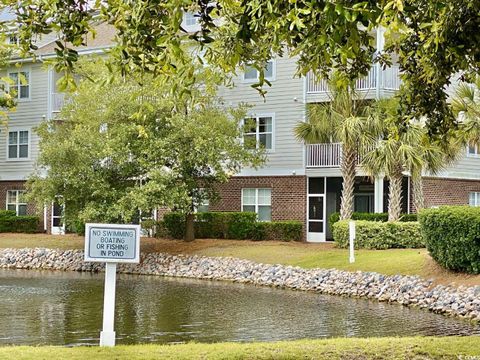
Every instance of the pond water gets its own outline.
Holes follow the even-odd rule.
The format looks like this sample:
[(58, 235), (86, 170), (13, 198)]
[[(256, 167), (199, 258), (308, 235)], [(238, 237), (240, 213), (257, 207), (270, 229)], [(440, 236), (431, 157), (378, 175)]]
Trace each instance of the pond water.
[[(371, 301), (330, 296), (311, 293), (221, 282), (127, 275), (119, 274), (117, 280), (116, 332), (118, 344), (147, 343), (172, 343), (192, 341), (203, 342), (236, 341), (267, 341), (309, 338), (347, 337), (480, 334), (480, 327), (462, 320), (450, 318), (425, 311)], [(11, 344), (26, 344), (77, 345), (98, 344), (102, 320), (103, 292), (103, 274), (40, 271), (0, 270), (0, 345)]]

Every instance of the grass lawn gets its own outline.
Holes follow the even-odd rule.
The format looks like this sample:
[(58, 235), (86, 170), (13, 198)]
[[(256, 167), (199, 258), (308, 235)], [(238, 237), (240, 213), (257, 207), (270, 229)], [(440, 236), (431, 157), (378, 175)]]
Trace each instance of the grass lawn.
[[(335, 248), (331, 243), (318, 244), (289, 242), (264, 242), (200, 239), (191, 243), (175, 240), (156, 239), (142, 238), (142, 252), (164, 252), (174, 254), (195, 254), (207, 256), (229, 256), (247, 259), (263, 263), (275, 263), (298, 266), (306, 268), (334, 268), (352, 271), (373, 271), (389, 275), (394, 274), (417, 275), (434, 280), (438, 283), (464, 285), (480, 285), (480, 275), (470, 275), (454, 273), (439, 267), (429, 256), (425, 249), (356, 250), (356, 263), (350, 264), (348, 260), (348, 250)], [(41, 234), (10, 234), (2, 233), (0, 237), (0, 248), (9, 248), (42, 247), (68, 249), (82, 249), (84, 245), (83, 237), (72, 235), (56, 236)]]
[(447, 337), (385, 338), (351, 339), (345, 338), (321, 340), (305, 340), (270, 343), (227, 343), (205, 344), (149, 345), (118, 346), (114, 348), (84, 347), (67, 348), (63, 347), (0, 347), (0, 359), (15, 359), (20, 360), (33, 359), (37, 360), (48, 359), (70, 359), (74, 360), (93, 359), (233, 359), (364, 359), (468, 359), (472, 360), (480, 358), (480, 337)]

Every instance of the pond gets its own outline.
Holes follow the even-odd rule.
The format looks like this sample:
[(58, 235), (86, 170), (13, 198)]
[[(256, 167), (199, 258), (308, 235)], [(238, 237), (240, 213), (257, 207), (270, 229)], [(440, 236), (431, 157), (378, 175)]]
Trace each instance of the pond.
[[(115, 331), (117, 332), (117, 344), (157, 343), (241, 341), (269, 341), (308, 338), (428, 335), (457, 335), (480, 334), (480, 326), (421, 310), (364, 300), (222, 282), (128, 275), (118, 274)], [(103, 274), (14, 270), (0, 270), (0, 345), (13, 344), (87, 345), (98, 344), (102, 320), (103, 292)]]

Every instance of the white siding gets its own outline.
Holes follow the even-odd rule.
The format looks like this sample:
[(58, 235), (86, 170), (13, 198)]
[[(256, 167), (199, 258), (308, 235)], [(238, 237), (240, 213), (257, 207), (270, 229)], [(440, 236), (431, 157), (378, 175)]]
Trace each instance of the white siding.
[[(34, 164), (38, 155), (38, 137), (35, 132), (35, 127), (42, 121), (42, 117), (47, 115), (48, 87), (48, 73), (42, 63), (24, 64), (19, 70), (30, 69), (30, 99), (19, 101), (15, 111), (10, 112), (7, 127), (0, 127), (0, 180), (19, 180), (26, 179), (34, 168)], [(7, 160), (7, 147), (8, 129), (14, 129), (17, 128), (28, 129), (30, 133), (29, 159), (16, 161)], [(6, 76), (6, 71), (3, 71), (2, 76)], [(13, 67), (8, 70), (13, 70)]]
[(305, 106), (303, 102), (303, 93), (304, 87), (302, 78), (292, 78), (296, 68), (295, 59), (277, 58), (275, 62), (275, 79), (270, 87), (266, 86), (267, 93), (265, 100), (256, 90), (251, 87), (252, 83), (243, 81), (243, 72), (239, 71), (238, 77), (234, 81), (235, 85), (234, 89), (223, 89), (220, 93), (226, 104), (235, 106), (242, 102), (247, 103), (253, 106), (248, 112), (252, 114), (275, 114), (274, 129), (274, 150), (268, 152), (268, 162), (263, 168), (256, 171), (245, 168), (241, 175), (290, 175), (294, 172), (299, 175), (305, 172), (303, 164), (303, 144), (294, 138), (293, 129), (296, 123), (303, 120)]

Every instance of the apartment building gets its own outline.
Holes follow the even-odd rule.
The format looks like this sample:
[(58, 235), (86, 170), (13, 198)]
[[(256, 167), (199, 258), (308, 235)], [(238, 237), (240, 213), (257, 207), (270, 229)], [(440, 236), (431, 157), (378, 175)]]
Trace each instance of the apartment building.
[[(257, 146), (264, 146), (267, 151), (267, 163), (260, 169), (244, 169), (227, 183), (219, 186), (221, 201), (204, 205), (211, 211), (255, 211), (261, 221), (296, 220), (305, 223), (305, 240), (314, 242), (325, 241), (331, 238), (328, 225), (328, 215), (339, 210), (342, 180), (340, 170), (342, 144), (304, 144), (295, 139), (293, 129), (298, 122), (304, 120), (307, 104), (329, 101), (326, 81), (319, 81), (311, 74), (301, 78), (294, 78), (296, 67), (295, 59), (284, 57), (271, 59), (267, 67), (266, 76), (272, 85), (264, 100), (250, 85), (257, 80), (257, 70), (247, 68), (234, 79), (235, 87), (221, 89), (220, 94), (227, 105), (236, 105), (243, 101), (252, 104), (248, 116), (252, 125), (243, 136), (255, 139)], [(54, 118), (63, 105), (64, 95), (58, 92), (55, 85), (57, 76), (53, 70), (44, 64), (44, 60), (53, 56), (54, 37), (42, 39), (39, 45), (37, 62), (23, 58), (20, 69), (12, 65), (3, 74), (19, 80), (19, 72), (27, 79), (27, 83), (17, 82), (18, 104), (17, 111), (11, 114), (8, 127), (0, 130), (0, 208), (15, 210), (19, 214), (31, 214), (35, 212), (34, 204), (26, 204), (22, 198), (25, 180), (34, 169), (38, 151), (38, 138), (34, 129), (42, 120)], [(480, 148), (470, 146), (458, 162), (438, 175), (424, 177), (424, 190), (427, 207), (449, 204), (468, 204), (480, 207)], [(382, 178), (371, 179), (359, 168), (355, 189), (355, 211), (368, 212), (383, 212), (387, 207), (388, 182)], [(383, 69), (377, 65), (372, 68), (367, 76), (357, 81), (356, 86), (360, 96), (369, 99), (391, 96), (400, 87), (398, 66)], [(99, 24), (96, 38), (89, 41), (87, 47), (79, 49), (80, 54), (100, 53), (111, 46), (114, 35), (112, 29), (104, 24)], [(42, 228), (46, 231), (59, 234), (64, 232), (60, 206), (53, 205), (42, 212)], [(409, 177), (405, 175), (403, 190), (403, 212), (412, 212)], [(194, 30), (197, 25), (195, 17), (186, 15), (184, 24), (187, 29)], [(377, 30), (377, 48), (383, 48), (383, 33)]]

